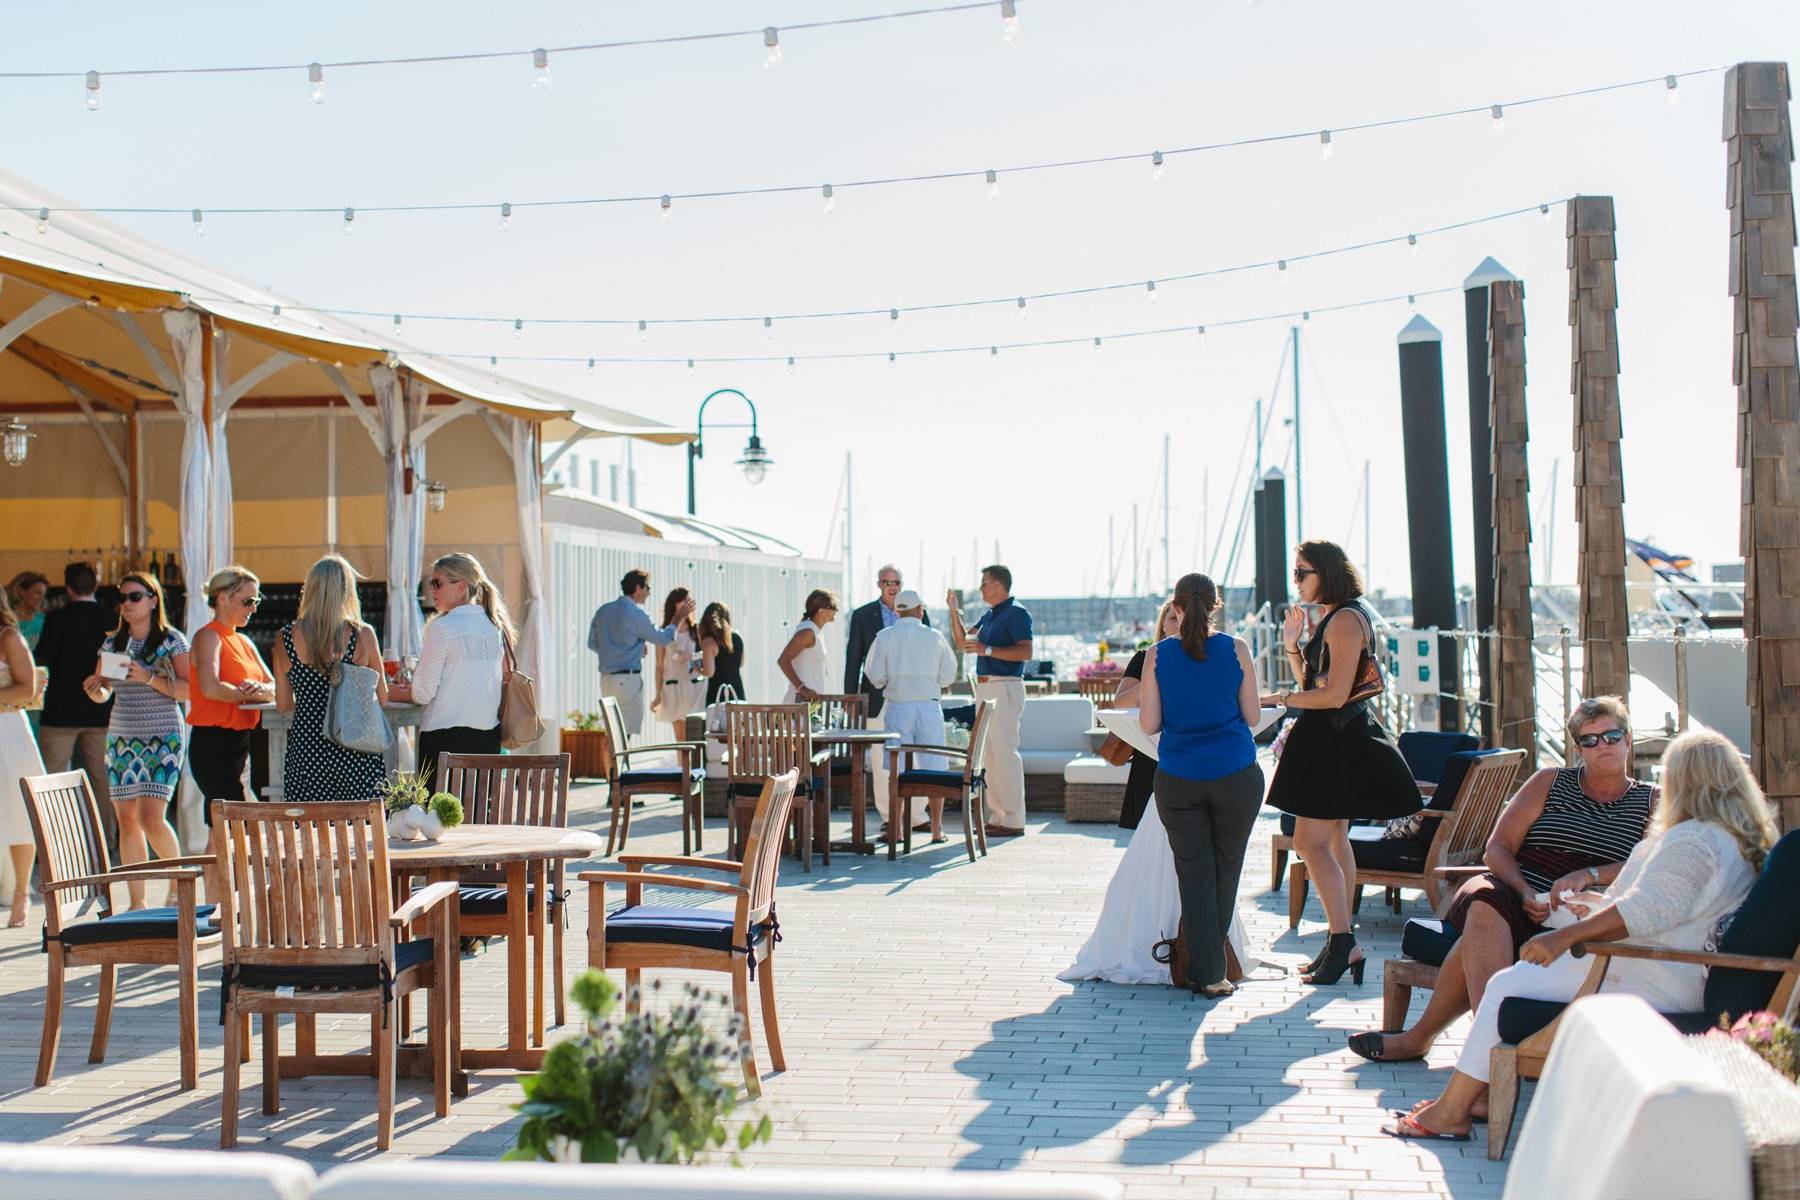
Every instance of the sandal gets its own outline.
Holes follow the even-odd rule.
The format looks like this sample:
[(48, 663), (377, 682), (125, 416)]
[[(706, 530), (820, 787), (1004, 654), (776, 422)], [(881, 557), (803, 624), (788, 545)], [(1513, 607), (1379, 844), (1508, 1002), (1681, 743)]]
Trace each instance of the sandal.
[[(1389, 1110), (1396, 1117), (1414, 1115), (1435, 1101), (1429, 1100), (1420, 1100), (1409, 1110)], [(1484, 1111), (1479, 1112), (1471, 1110), (1470, 1120), (1472, 1124), (1483, 1125), (1488, 1123), (1488, 1114)]]
[(1385, 1050), (1385, 1036), (1399, 1031), (1373, 1031), (1353, 1034), (1348, 1037), (1348, 1047), (1352, 1052), (1369, 1061), (1402, 1062), (1422, 1061), (1425, 1056), (1421, 1054), (1404, 1057), (1387, 1057)]
[(1416, 1140), (1442, 1140), (1460, 1142), (1472, 1141), (1472, 1134), (1468, 1131), (1458, 1133), (1434, 1131), (1425, 1126), (1412, 1113), (1400, 1114), (1394, 1124), (1382, 1127), (1382, 1132), (1394, 1138)]
[(1196, 994), (1209, 999), (1220, 999), (1234, 994), (1237, 989), (1236, 985), (1227, 981), (1199, 987), (1195, 989)]

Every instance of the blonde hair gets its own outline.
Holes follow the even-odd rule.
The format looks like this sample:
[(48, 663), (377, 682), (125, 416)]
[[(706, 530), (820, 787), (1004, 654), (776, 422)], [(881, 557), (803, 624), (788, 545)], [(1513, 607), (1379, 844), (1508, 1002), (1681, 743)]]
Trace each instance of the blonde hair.
[(350, 563), (340, 555), (330, 554), (319, 559), (308, 571), (301, 588), (298, 615), (294, 623), (307, 643), (307, 663), (323, 673), (329, 671), (342, 656), (348, 641), (348, 630), (362, 623), (362, 613), (356, 587), (357, 575)]
[(1718, 825), (1731, 834), (1751, 867), (1760, 869), (1769, 848), (1778, 836), (1771, 808), (1736, 747), (1721, 734), (1711, 731), (1692, 731), (1674, 739), (1663, 756), (1662, 793), (1648, 833), (1657, 835), (1686, 820), (1698, 820)]
[(221, 568), (212, 575), (205, 585), (205, 591), (208, 607), (216, 611), (218, 597), (233, 592), (246, 583), (256, 584), (260, 588), (260, 578), (247, 568), (237, 564), (232, 564)]
[(516, 640), (516, 631), (497, 587), (486, 573), (481, 563), (474, 556), (461, 552), (454, 552), (435, 559), (431, 569), (451, 580), (465, 583), (468, 587), (469, 601), (480, 606), (501, 634), (507, 645), (511, 645)]
[(1572, 711), (1564, 727), (1571, 742), (1581, 734), (1589, 723), (1604, 717), (1611, 717), (1625, 733), (1629, 742), (1632, 729), (1628, 709), (1623, 699), (1616, 695), (1602, 695), (1581, 700)]
[(0, 630), (19, 628), (19, 622), (7, 595), (5, 589), (0, 589)]

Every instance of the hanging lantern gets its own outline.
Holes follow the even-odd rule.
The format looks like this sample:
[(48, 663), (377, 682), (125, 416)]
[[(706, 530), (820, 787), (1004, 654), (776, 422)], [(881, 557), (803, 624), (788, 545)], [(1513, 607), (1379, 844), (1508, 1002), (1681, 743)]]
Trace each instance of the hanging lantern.
[(35, 434), (31, 433), (26, 425), (16, 418), (11, 418), (4, 426), (0, 426), (0, 450), (7, 465), (14, 467), (21, 466), (26, 460), (28, 453), (28, 442)]
[(439, 481), (429, 480), (425, 485), (427, 505), (431, 512), (440, 513), (444, 511), (446, 506), (448, 491), (447, 487)]

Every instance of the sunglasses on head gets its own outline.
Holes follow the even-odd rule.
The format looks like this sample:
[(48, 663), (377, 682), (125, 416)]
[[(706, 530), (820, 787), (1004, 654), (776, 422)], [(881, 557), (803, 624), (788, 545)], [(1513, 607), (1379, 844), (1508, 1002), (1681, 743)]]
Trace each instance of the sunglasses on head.
[(143, 591), (134, 590), (121, 592), (121, 602), (134, 603), (150, 599), (150, 593)]
[(1616, 728), (1594, 733), (1583, 733), (1576, 736), (1576, 743), (1583, 748), (1593, 748), (1603, 742), (1608, 745), (1613, 745), (1622, 741), (1626, 735), (1624, 730)]

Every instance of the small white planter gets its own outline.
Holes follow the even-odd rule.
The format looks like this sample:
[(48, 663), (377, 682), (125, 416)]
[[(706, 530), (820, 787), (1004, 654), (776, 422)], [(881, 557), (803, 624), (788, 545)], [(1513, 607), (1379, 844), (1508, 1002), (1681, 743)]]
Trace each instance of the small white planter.
[(419, 827), (419, 832), (426, 841), (437, 841), (442, 835), (445, 828), (440, 818), (433, 812), (425, 810), (423, 820)]
[(390, 839), (404, 841), (413, 840), (413, 830), (407, 821), (404, 811), (388, 813), (385, 821), (387, 833)]

